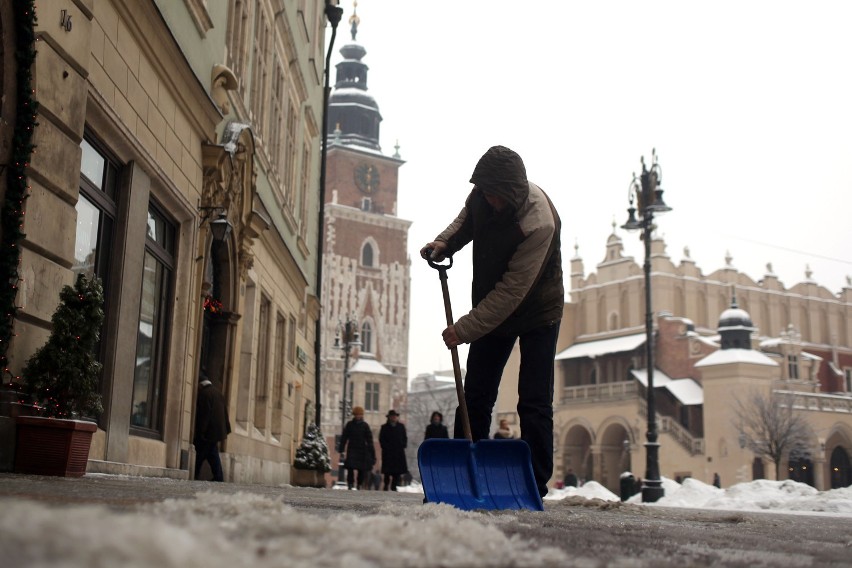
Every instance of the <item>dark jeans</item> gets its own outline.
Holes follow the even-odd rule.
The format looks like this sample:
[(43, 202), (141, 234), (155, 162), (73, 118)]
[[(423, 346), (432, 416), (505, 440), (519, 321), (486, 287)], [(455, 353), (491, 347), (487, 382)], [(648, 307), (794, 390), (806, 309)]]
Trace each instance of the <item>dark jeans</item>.
[(199, 479), (200, 472), (204, 461), (208, 461), (213, 475), (213, 481), (224, 482), (223, 471), (218, 448), (218, 442), (203, 442), (195, 444), (196, 451), (195, 474), (195, 479)]
[[(504, 336), (489, 334), (470, 344), (464, 388), (473, 442), (488, 438), (493, 408), (497, 398), (501, 377), (516, 340), (520, 340), (520, 367), (518, 383), (519, 402), (516, 409), (520, 417), (521, 439), (527, 442), (531, 450), (533, 471), (540, 494), (544, 496), (547, 492), (547, 484), (553, 472), (553, 410), (554, 362), (559, 327), (558, 323), (548, 326), (543, 326), (517, 336)], [(457, 409), (455, 424), (454, 438), (463, 438), (464, 434), (460, 415)]]

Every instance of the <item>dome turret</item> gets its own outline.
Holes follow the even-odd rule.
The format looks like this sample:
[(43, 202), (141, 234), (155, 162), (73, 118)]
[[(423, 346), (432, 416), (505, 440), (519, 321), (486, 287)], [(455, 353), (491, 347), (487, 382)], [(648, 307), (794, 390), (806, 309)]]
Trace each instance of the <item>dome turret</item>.
[[(340, 52), (344, 59), (336, 65), (336, 80), (334, 89), (329, 98), (328, 115), (328, 135), (336, 134), (332, 143), (337, 144), (361, 146), (376, 150), (381, 150), (379, 142), (379, 128), (382, 119), (377, 102), (367, 89), (367, 77), (369, 68), (362, 60), (367, 52), (363, 45), (355, 41), (360, 20), (356, 12), (350, 18), (352, 41), (341, 48)], [(338, 128), (340, 132), (338, 137), (335, 132)]]
[(718, 328), (721, 338), (721, 349), (751, 349), (751, 335), (756, 329), (753, 324), (750, 315), (746, 310), (739, 308), (736, 298), (735, 290), (732, 290), (732, 297), (731, 306), (722, 312), (719, 319)]

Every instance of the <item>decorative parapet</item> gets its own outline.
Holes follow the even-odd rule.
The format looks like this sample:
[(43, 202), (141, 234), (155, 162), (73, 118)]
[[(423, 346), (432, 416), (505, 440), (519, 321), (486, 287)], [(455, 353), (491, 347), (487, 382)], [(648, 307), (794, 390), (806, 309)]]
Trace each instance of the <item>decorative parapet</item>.
[(779, 395), (779, 405), (786, 407), (792, 399), (793, 409), (820, 412), (827, 412), (852, 413), (852, 396), (824, 394), (807, 393), (785, 390), (774, 390), (772, 394)]
[(570, 404), (621, 400), (635, 398), (638, 394), (637, 385), (635, 381), (627, 381), (623, 382), (606, 383), (573, 387), (565, 387), (562, 392), (562, 396), (560, 400), (560, 404)]

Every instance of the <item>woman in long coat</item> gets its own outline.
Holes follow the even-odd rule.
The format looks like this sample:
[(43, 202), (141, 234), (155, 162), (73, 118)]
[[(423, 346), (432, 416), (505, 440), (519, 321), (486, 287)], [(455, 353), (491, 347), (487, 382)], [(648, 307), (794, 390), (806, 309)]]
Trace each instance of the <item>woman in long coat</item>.
[[(345, 426), (340, 442), (339, 452), (345, 454), (344, 466), (347, 470), (347, 485), (350, 490), (354, 487), (362, 487), (367, 481), (368, 475), (376, 461), (375, 451), (371, 429), (363, 419), (364, 409), (357, 405), (353, 410), (353, 418)], [(355, 472), (357, 472), (357, 485), (353, 485), (355, 481)]]
[(387, 415), (388, 421), (380, 428), (380, 443), (382, 450), (382, 472), (384, 476), (384, 491), (389, 489), (396, 491), (401, 479), (402, 475), (408, 471), (405, 450), (407, 443), (407, 435), (405, 425), (399, 422), (399, 414), (394, 410), (390, 410)]

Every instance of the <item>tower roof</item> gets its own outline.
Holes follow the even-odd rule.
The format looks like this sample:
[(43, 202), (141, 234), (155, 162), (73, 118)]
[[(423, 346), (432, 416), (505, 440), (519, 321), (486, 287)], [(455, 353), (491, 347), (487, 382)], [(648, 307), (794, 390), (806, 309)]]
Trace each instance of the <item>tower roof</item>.
[(369, 67), (362, 61), (367, 52), (364, 46), (356, 40), (360, 18), (354, 11), (350, 19), (352, 41), (344, 45), (339, 51), (344, 59), (336, 65), (336, 80), (334, 88), (329, 98), (329, 112), (328, 131), (331, 144), (354, 145), (381, 151), (379, 137), (380, 123), (382, 119), (377, 102), (368, 91), (367, 80)]

